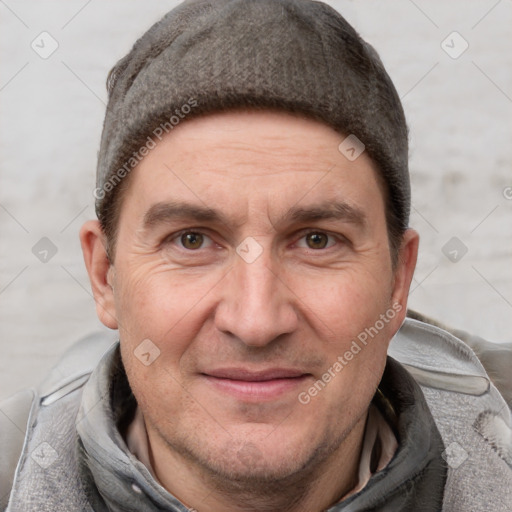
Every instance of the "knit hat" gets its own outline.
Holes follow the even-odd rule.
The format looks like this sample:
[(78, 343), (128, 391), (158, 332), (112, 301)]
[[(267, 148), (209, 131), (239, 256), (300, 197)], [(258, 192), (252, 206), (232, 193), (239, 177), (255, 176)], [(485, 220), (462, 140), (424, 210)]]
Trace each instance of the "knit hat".
[(328, 124), (345, 137), (354, 134), (377, 165), (387, 187), (388, 213), (401, 230), (408, 226), (410, 203), (407, 127), (399, 97), (375, 50), (365, 42), (341, 15), (324, 3), (306, 0), (187, 0), (171, 11), (149, 29), (134, 45), (131, 51), (111, 69), (107, 82), (109, 98), (103, 129), (97, 167), (96, 212), (103, 225), (112, 214), (111, 205), (118, 184), (164, 135), (189, 118), (207, 113), (237, 108), (270, 109), (299, 113)]

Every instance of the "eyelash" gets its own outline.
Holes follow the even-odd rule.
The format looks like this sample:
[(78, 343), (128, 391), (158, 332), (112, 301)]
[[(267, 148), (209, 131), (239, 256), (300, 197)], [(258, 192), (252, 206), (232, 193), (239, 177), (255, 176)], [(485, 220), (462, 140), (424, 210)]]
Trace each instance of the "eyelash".
[[(341, 235), (335, 235), (328, 232), (316, 229), (310, 229), (305, 231), (301, 231), (300, 236), (298, 240), (302, 240), (310, 234), (322, 234), (327, 235), (330, 239), (334, 239), (339, 244), (347, 244), (347, 239)], [(183, 235), (191, 233), (195, 234), (199, 234), (208, 238), (213, 243), (215, 243), (212, 238), (199, 228), (197, 229), (187, 229), (171, 235), (164, 240), (164, 244), (168, 244), (180, 239)], [(306, 250), (317, 252), (327, 251), (336, 245), (336, 244), (329, 246), (329, 241), (326, 248), (318, 249), (306, 248)], [(181, 245), (180, 249), (189, 253), (199, 252), (203, 247), (194, 250), (185, 248)]]

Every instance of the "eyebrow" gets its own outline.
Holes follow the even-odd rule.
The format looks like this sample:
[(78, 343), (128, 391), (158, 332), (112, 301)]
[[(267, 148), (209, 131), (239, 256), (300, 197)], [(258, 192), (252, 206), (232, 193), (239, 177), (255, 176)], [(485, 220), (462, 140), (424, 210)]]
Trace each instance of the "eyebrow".
[(361, 227), (365, 227), (367, 223), (367, 218), (364, 212), (357, 207), (343, 201), (332, 202), (328, 201), (323, 203), (306, 207), (293, 207), (280, 219), (279, 223), (292, 221), (300, 223), (317, 221), (322, 220), (338, 220), (350, 223)]
[[(283, 215), (279, 219), (275, 225), (280, 225), (288, 223), (304, 223), (322, 220), (339, 220), (362, 227), (367, 226), (367, 218), (364, 212), (357, 207), (343, 201), (325, 202), (305, 207), (294, 206)], [(230, 220), (221, 212), (209, 207), (177, 201), (155, 203), (144, 215), (143, 225), (146, 230), (156, 225), (182, 219), (190, 219), (197, 222), (220, 223), (229, 226)]]
[(207, 222), (228, 224), (228, 219), (220, 212), (211, 208), (196, 205), (179, 201), (160, 202), (154, 205), (145, 213), (143, 222), (144, 228), (150, 228), (161, 223), (167, 223), (179, 219), (192, 219), (199, 222)]

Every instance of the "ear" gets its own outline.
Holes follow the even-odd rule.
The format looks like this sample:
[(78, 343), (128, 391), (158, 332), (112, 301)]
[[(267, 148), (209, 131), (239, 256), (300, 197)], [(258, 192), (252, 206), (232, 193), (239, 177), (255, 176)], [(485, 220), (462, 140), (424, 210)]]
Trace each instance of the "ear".
[(394, 273), (392, 297), (391, 300), (391, 305), (401, 305), (397, 318), (399, 322), (397, 329), (400, 327), (406, 316), (409, 291), (416, 265), (418, 252), (419, 240), (419, 234), (414, 230), (409, 228), (405, 232), (402, 241), (398, 256), (397, 265)]
[(105, 237), (99, 221), (95, 220), (90, 220), (83, 225), (80, 231), (80, 238), (82, 250), (96, 305), (97, 314), (101, 322), (106, 326), (112, 329), (118, 329), (118, 324), (116, 316), (115, 303), (112, 282), (114, 268), (107, 255)]

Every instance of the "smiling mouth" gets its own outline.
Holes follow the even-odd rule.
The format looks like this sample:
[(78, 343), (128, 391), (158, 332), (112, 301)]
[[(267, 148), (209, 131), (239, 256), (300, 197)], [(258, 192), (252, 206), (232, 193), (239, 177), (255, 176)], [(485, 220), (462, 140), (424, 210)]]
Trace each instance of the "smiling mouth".
[(302, 387), (311, 375), (302, 371), (293, 369), (282, 369), (278, 368), (259, 371), (254, 371), (238, 368), (233, 368), (229, 369), (221, 369), (201, 374), (213, 388), (223, 393), (245, 401), (267, 401), (277, 399)]

